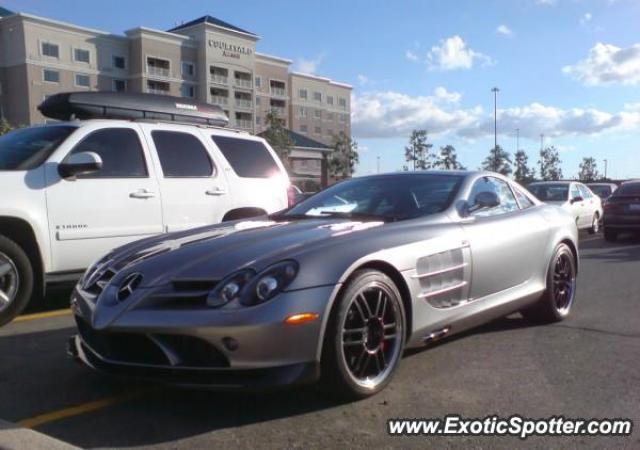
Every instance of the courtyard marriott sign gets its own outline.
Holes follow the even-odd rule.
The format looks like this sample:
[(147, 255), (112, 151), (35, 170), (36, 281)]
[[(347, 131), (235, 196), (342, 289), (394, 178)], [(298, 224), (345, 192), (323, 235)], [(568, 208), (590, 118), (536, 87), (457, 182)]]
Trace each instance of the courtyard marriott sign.
[(231, 58), (240, 59), (241, 55), (249, 56), (253, 54), (253, 49), (240, 45), (230, 44), (226, 42), (219, 40), (210, 39), (208, 42), (209, 47), (222, 50), (222, 56)]

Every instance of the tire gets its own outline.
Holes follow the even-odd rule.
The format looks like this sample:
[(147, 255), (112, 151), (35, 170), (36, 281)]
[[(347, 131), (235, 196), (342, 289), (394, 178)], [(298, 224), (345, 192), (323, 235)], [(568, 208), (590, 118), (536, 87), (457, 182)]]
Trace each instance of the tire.
[(402, 299), (397, 287), (391, 279), (380, 271), (366, 269), (357, 271), (334, 304), (325, 335), (321, 363), (321, 386), (332, 394), (344, 399), (354, 400), (371, 396), (385, 388), (395, 373), (403, 353), (405, 341), (405, 313)]
[(566, 244), (562, 243), (556, 247), (550, 262), (547, 275), (546, 289), (543, 295), (537, 303), (530, 307), (522, 311), (523, 316), (527, 319), (537, 322), (544, 323), (551, 323), (564, 320), (570, 313), (575, 299), (576, 287), (576, 265), (574, 252)]
[(612, 230), (605, 227), (604, 230), (604, 236), (605, 240), (612, 242), (616, 241), (618, 236), (618, 235), (617, 231)]
[(11, 240), (3, 236), (0, 236), (0, 326), (9, 322), (24, 310), (28, 303), (33, 293), (34, 287), (34, 274), (31, 262), (22, 248)]
[(588, 231), (589, 234), (596, 234), (599, 232), (600, 228), (600, 218), (598, 213), (594, 213), (594, 215), (592, 219), (592, 224)]

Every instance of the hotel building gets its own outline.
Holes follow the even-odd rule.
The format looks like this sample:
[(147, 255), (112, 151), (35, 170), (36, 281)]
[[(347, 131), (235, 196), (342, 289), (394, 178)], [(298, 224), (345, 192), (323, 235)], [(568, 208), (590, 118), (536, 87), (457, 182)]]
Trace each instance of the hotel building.
[(275, 111), (285, 120), (287, 128), (327, 147), (333, 135), (343, 132), (350, 136), (351, 86), (314, 75), (292, 72), (290, 60), (256, 52), (256, 45), (260, 38), (255, 34), (210, 16), (205, 16), (165, 31), (140, 26), (118, 35), (22, 13), (14, 13), (0, 8), (0, 115), (15, 125), (42, 123), (45, 119), (36, 108), (49, 95), (65, 91), (88, 90), (102, 90), (152, 93), (194, 98), (221, 106), (229, 116), (230, 126), (256, 134), (265, 130), (265, 116), (270, 111)]

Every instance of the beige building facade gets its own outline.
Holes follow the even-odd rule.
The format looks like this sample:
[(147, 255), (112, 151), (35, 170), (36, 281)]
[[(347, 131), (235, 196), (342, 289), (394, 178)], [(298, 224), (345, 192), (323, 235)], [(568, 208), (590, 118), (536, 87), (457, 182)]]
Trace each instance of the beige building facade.
[(342, 132), (350, 135), (350, 114), (351, 86), (314, 75), (291, 72), (291, 60), (256, 52), (259, 36), (210, 16), (206, 16), (165, 31), (138, 27), (117, 35), (23, 13), (15, 13), (0, 18), (0, 115), (15, 125), (42, 123), (45, 119), (36, 108), (47, 96), (60, 92), (83, 90), (97, 90), (152, 93), (194, 98), (221, 106), (230, 118), (230, 126), (254, 133), (264, 132), (267, 113), (273, 111), (283, 118), (288, 128), (322, 143), (330, 143), (333, 135)]

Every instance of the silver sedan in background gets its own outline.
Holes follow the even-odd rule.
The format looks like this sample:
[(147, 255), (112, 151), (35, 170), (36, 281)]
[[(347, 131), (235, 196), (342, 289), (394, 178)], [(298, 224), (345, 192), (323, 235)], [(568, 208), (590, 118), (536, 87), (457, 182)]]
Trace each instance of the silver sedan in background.
[(577, 227), (581, 230), (587, 229), (590, 234), (594, 234), (598, 232), (600, 228), (600, 224), (603, 214), (602, 200), (587, 187), (583, 183), (567, 181), (548, 181), (546, 182), (535, 182), (528, 185), (529, 191), (535, 195), (540, 201), (559, 206), (564, 209), (573, 216)]
[(541, 203), (515, 182), (492, 172), (429, 171), (360, 177), (340, 182), (282, 213), (150, 238), (116, 249), (89, 268), (71, 297), (79, 334), (70, 339), (68, 353), (96, 370), (184, 385), (220, 388), (261, 388), (319, 381), (323, 386), (348, 398), (360, 398), (380, 392), (390, 381), (406, 348), (422, 346), (518, 310), (531, 319), (549, 323), (567, 318), (574, 303), (578, 265), (578, 236), (573, 216), (558, 207)]

